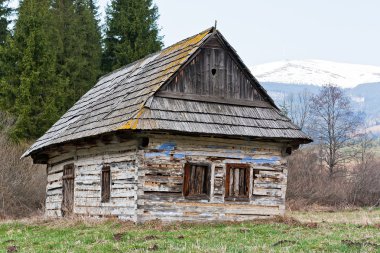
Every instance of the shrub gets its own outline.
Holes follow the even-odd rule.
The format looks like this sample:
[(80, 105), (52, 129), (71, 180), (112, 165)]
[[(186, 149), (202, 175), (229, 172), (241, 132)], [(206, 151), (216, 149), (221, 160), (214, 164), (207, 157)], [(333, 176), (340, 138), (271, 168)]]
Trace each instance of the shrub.
[(365, 164), (347, 164), (341, 172), (331, 177), (326, 165), (320, 162), (317, 151), (312, 148), (298, 150), (289, 157), (288, 164), (289, 171), (287, 193), (287, 201), (296, 209), (300, 207), (314, 204), (340, 207), (349, 205), (366, 206), (379, 204), (380, 196), (380, 162), (373, 159), (367, 160)]
[(26, 145), (11, 143), (4, 134), (0, 132), (0, 213), (0, 217), (23, 217), (32, 215), (43, 208), (45, 198), (46, 176), (46, 167), (41, 165), (33, 165), (31, 158), (19, 159), (25, 149)]

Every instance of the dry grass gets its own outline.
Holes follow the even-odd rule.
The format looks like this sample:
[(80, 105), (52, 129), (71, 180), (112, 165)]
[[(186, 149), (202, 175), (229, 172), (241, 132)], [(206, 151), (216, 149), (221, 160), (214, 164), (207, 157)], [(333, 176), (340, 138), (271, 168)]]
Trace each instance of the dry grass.
[(293, 217), (303, 223), (313, 222), (320, 223), (348, 224), (367, 225), (376, 225), (380, 224), (380, 209), (376, 208), (377, 209), (362, 209), (346, 210), (332, 211), (334, 210), (326, 211), (303, 211), (289, 212), (289, 216)]
[(322, 206), (329, 206), (335, 209), (344, 209), (348, 206), (378, 206), (380, 203), (380, 160), (373, 157), (368, 156), (364, 163), (360, 161), (356, 162), (347, 163), (345, 167), (340, 168), (339, 172), (333, 176), (329, 175), (327, 168), (319, 163), (318, 154), (317, 150), (310, 148), (296, 151), (289, 159), (288, 167), (289, 171), (287, 191), (287, 205), (290, 210), (306, 210), (311, 206), (317, 205)]
[(6, 217), (10, 218), (15, 217), (23, 217), (33, 215), (43, 209), (43, 205), (45, 197), (46, 177), (46, 171), (45, 166), (37, 165), (33, 165), (31, 158), (23, 159), (19, 159), (26, 148), (27, 144), (16, 144), (11, 142), (7, 139), (6, 135), (0, 132), (0, 213), (0, 217)]
[(332, 213), (328, 212), (289, 212), (287, 216), (264, 221), (193, 224), (186, 223), (164, 224), (160, 222), (151, 222), (138, 225), (128, 222), (122, 222), (115, 219), (102, 220), (78, 217), (70, 219), (51, 220), (38, 217), (14, 221), (0, 222), (0, 251), (9, 252), (15, 248), (20, 252), (149, 252), (153, 251), (158, 252), (375, 252), (380, 250), (380, 228), (376, 222), (380, 214), (380, 210), (370, 210), (361, 209), (357, 210)]

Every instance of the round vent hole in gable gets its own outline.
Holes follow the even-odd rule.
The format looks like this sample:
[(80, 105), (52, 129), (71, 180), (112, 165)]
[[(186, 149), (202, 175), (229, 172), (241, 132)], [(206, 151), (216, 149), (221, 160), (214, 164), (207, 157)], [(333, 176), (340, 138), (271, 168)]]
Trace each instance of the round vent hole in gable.
[(211, 71), (212, 75), (215, 75), (216, 73), (216, 69), (214, 67)]

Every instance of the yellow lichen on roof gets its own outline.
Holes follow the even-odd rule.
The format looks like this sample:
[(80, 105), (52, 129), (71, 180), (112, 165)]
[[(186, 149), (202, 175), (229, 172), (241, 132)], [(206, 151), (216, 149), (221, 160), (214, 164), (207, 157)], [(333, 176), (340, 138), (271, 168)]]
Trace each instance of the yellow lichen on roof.
[(186, 48), (187, 47), (191, 45), (194, 45), (198, 43), (203, 40), (205, 36), (210, 33), (210, 29), (208, 29), (194, 36), (179, 42), (165, 49), (160, 53), (160, 57), (167, 55), (180, 49)]
[(137, 112), (136, 116), (129, 120), (124, 124), (120, 127), (116, 129), (119, 130), (127, 130), (125, 129), (135, 130), (137, 127), (139, 120), (139, 119), (143, 113), (144, 112), (144, 108), (142, 108)]

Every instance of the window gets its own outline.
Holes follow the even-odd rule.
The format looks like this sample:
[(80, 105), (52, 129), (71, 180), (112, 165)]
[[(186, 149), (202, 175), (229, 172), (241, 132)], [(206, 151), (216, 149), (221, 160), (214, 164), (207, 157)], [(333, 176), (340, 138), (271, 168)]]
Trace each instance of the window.
[(232, 200), (243, 200), (249, 198), (250, 178), (250, 166), (246, 164), (227, 164), (226, 174), (225, 189), (225, 198)]
[(110, 166), (103, 166), (102, 170), (101, 179), (101, 202), (108, 202), (110, 201), (111, 175)]
[(194, 164), (188, 163), (185, 165), (184, 176), (183, 193), (185, 197), (203, 198), (207, 198), (210, 193), (210, 183), (211, 179), (210, 178), (211, 174), (209, 165), (201, 164)]

